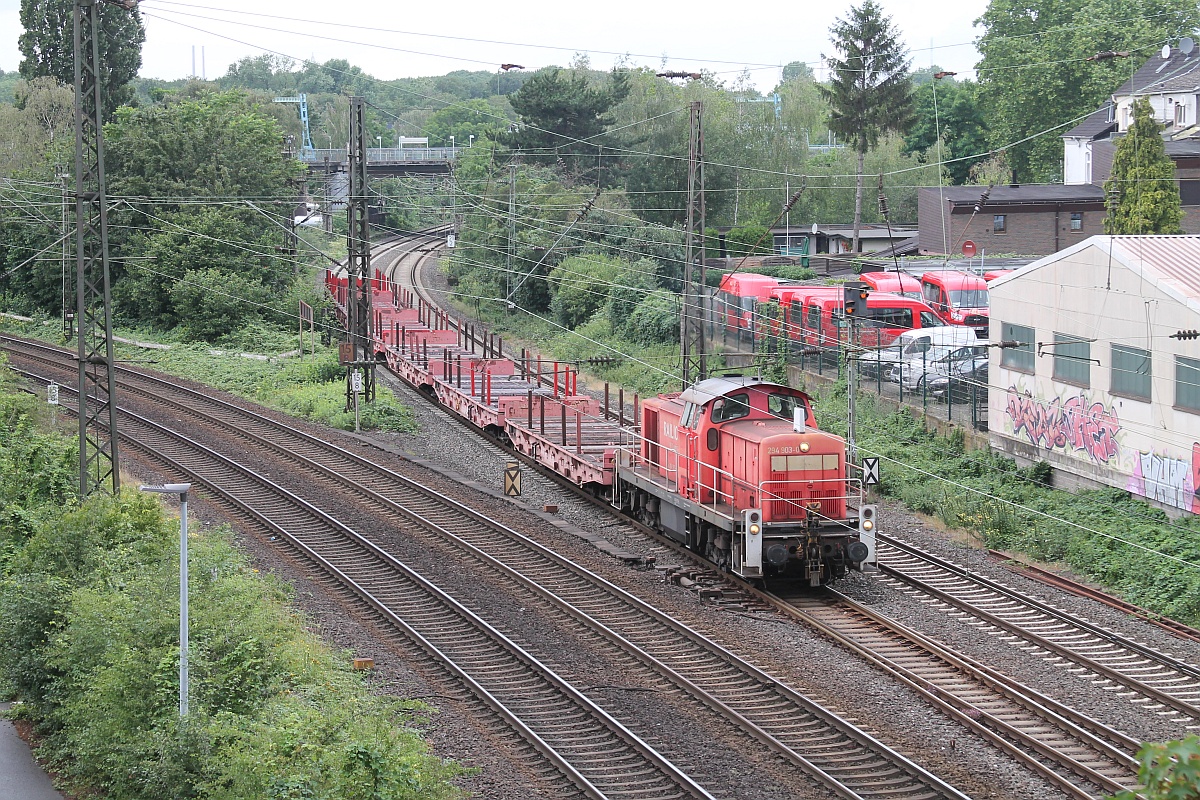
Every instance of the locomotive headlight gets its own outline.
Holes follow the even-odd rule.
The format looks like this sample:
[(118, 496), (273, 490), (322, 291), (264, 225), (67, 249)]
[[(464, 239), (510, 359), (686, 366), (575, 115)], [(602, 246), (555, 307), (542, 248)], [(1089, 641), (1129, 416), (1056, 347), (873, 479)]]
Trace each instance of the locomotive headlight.
[(808, 452), (810, 448), (809, 442), (801, 442), (800, 447), (800, 452)]

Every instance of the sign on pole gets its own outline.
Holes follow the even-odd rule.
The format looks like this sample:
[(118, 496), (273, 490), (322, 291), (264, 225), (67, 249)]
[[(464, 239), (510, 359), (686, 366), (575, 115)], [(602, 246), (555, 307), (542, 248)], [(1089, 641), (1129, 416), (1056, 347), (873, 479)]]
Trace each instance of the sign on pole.
[(506, 465), (503, 482), (505, 495), (511, 497), (516, 497), (521, 495), (521, 472), (520, 463), (515, 461), (508, 461)]
[(47, 387), (47, 402), (51, 405), (59, 405), (59, 386), (55, 383), (51, 382)]
[(454, 248), (456, 243), (456, 237), (454, 233), (450, 233), (447, 237), (447, 248)]
[(977, 246), (973, 241), (969, 240), (962, 243), (962, 254), (968, 258), (971, 258), (975, 256), (977, 252)]
[(299, 321), (300, 319), (299, 332), (300, 355), (302, 359), (304, 355), (304, 335), (305, 323), (307, 322), (309, 326), (310, 338), (310, 348), (315, 354), (314, 339), (314, 335), (315, 327), (313, 310), (311, 306), (303, 301), (299, 301)]
[(363, 390), (363, 376), (361, 370), (355, 369), (351, 374), (351, 381), (352, 391), (356, 393), (361, 393)]
[(863, 479), (863, 484), (867, 486), (877, 485), (879, 482), (879, 457), (865, 457), (862, 459)]

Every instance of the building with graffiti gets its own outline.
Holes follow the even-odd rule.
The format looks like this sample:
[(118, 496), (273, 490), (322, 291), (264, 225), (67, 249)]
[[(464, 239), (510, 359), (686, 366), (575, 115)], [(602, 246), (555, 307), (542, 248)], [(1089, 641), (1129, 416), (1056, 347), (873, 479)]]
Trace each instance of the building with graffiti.
[(1200, 513), (1200, 334), (1187, 338), (1200, 328), (1200, 236), (1095, 236), (990, 283), (990, 340), (994, 346), (990, 360), (989, 416), (992, 445), (1024, 463), (1047, 460), (1054, 468), (1059, 486), (1113, 486), (1128, 490), (1170, 510)]

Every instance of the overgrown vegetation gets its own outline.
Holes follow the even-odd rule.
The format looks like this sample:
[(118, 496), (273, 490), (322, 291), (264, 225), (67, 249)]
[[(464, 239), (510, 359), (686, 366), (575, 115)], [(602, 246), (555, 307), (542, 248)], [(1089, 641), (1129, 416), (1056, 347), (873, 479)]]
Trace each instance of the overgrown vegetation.
[[(287, 413), (344, 430), (354, 430), (354, 412), (345, 410), (345, 368), (338, 364), (336, 348), (317, 343), (317, 352), (298, 357), (296, 335), (262, 324), (244, 326), (210, 344), (187, 343), (147, 331), (122, 331), (123, 337), (138, 341), (167, 342), (171, 346), (164, 351), (117, 343), (117, 358), (124, 362), (192, 380), (227, 391)], [(399, 402), (389, 388), (379, 385), (375, 403), (360, 404), (360, 427), (366, 431), (413, 432), (417, 427), (411, 408)], [(0, 329), (61, 344), (58, 325), (43, 325), (44, 317), (29, 324), (0, 317)], [(247, 358), (242, 353), (273, 356), (293, 351), (289, 357)]]
[(151, 496), (133, 492), (114, 499), (99, 496), (75, 506), (75, 443), (39, 426), (40, 402), (15, 390), (8, 370), (0, 366), (0, 694), (20, 699), (17, 713), (31, 720), (42, 737), (41, 753), (72, 786), (117, 800), (324, 798), (331, 800), (421, 800), (461, 796), (450, 782), (461, 770), (432, 756), (413, 728), (429, 710), (420, 704), (370, 694), (345, 657), (324, 647), (289, 606), (287, 588), (255, 571), (231, 545), (227, 530), (203, 530), (190, 536), (190, 713), (185, 723), (178, 718), (178, 525)]
[[(967, 451), (961, 431), (946, 436), (929, 431), (910, 412), (887, 412), (876, 405), (873, 396), (866, 392), (859, 397), (857, 430), (860, 452), (881, 457), (881, 492), (904, 502), (910, 509), (938, 518), (945, 526), (973, 531), (988, 547), (1022, 552), (1042, 561), (1063, 563), (1147, 609), (1194, 625), (1200, 623), (1200, 570), (1189, 565), (1200, 563), (1200, 518), (1190, 515), (1172, 522), (1164, 512), (1120, 489), (1108, 488), (1071, 493), (1049, 487), (1050, 467), (1043, 463), (1025, 468), (990, 450)], [(845, 435), (845, 383), (824, 397), (817, 415), (823, 427)]]

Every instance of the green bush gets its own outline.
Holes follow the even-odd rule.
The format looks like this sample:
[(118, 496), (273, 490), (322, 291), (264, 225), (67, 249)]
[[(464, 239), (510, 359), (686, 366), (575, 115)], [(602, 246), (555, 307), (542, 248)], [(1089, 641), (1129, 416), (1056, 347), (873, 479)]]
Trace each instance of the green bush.
[[(0, 478), (5, 496), (21, 498), (4, 504), (0, 527), (0, 693), (22, 699), (21, 715), (34, 721), (43, 736), (43, 752), (67, 781), (115, 800), (174, 800), (178, 798), (327, 798), (331, 800), (410, 800), (461, 796), (451, 781), (462, 769), (434, 758), (411, 727), (427, 709), (419, 705), (371, 695), (343, 656), (326, 649), (287, 605), (287, 588), (257, 572), (231, 544), (228, 531), (192, 531), (190, 537), (190, 714), (184, 724), (178, 719), (178, 522), (166, 515), (155, 497), (135, 492), (113, 498), (97, 495), (78, 508), (54, 482), (4, 470)], [(57, 435), (36, 429), (39, 407), (0, 383), (0, 462), (11, 465), (41, 447), (52, 454), (71, 450)]]
[[(1014, 550), (1048, 562), (1062, 562), (1134, 602), (1156, 612), (1193, 624), (1200, 622), (1200, 571), (1190, 565), (1200, 563), (1200, 521), (1191, 516), (1172, 522), (1163, 511), (1122, 490), (1110, 488), (1072, 493), (1049, 488), (1050, 469), (1045, 463), (1019, 469), (1013, 461), (990, 450), (967, 451), (961, 430), (944, 435), (929, 431), (919, 419), (907, 411), (889, 412), (876, 406), (870, 394), (862, 394), (858, 406), (858, 444), (863, 455), (878, 455), (882, 461), (880, 490), (918, 512), (934, 516), (947, 526), (974, 531), (988, 547)], [(834, 384), (817, 408), (821, 427), (845, 435), (845, 383)]]

